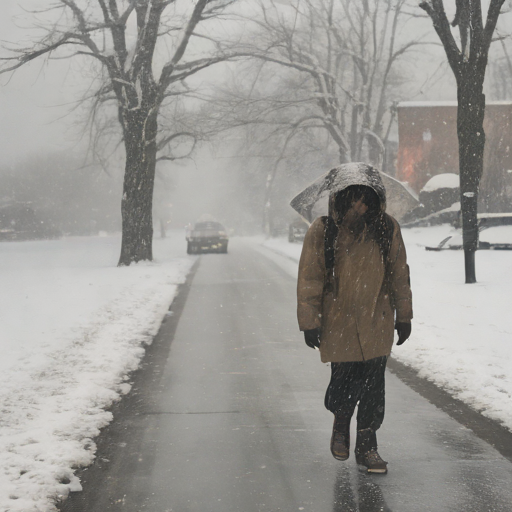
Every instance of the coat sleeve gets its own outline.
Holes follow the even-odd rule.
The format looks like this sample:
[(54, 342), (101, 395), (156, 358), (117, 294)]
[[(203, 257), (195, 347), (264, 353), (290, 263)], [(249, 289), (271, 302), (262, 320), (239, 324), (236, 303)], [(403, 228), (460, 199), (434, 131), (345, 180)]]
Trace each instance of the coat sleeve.
[(396, 312), (396, 322), (410, 322), (413, 317), (412, 306), (412, 294), (410, 284), (410, 276), (405, 247), (398, 222), (393, 219), (394, 229), (393, 239), (389, 255), (390, 261), (388, 275), (393, 306)]
[(299, 264), (297, 291), (297, 298), (298, 302), (297, 311), (298, 321), (300, 330), (303, 331), (321, 327), (322, 322), (321, 318), (323, 297), (325, 264), (324, 255), (324, 223), (322, 218), (317, 218), (310, 227), (305, 236)]

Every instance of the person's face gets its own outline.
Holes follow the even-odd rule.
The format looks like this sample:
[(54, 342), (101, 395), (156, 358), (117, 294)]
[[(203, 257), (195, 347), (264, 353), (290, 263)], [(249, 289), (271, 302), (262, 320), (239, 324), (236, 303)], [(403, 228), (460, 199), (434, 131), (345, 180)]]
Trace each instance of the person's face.
[(361, 222), (364, 215), (368, 211), (368, 206), (364, 202), (363, 197), (353, 201), (351, 207), (347, 212), (344, 217), (344, 221), (348, 226), (352, 226)]
[(363, 216), (367, 211), (368, 210), (368, 206), (364, 203), (364, 199), (362, 197), (357, 200), (353, 202), (350, 210), (348, 211), (352, 210), (359, 216)]

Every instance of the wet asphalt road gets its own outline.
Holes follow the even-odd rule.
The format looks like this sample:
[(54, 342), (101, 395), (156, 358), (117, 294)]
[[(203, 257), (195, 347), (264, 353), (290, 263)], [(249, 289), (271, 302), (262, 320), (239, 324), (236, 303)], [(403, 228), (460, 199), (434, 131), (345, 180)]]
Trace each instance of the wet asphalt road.
[(512, 512), (512, 463), (487, 444), (388, 372), (386, 418), (379, 434), (379, 452), (389, 463), (389, 475), (370, 476), (359, 471), (352, 456), (346, 463), (334, 460), (328, 451), (333, 416), (323, 408), (323, 395), (329, 379), (329, 367), (319, 362), (319, 354), (305, 346), (295, 321), (295, 279), (281, 267), (288, 265), (285, 258), (264, 256), (265, 250), (243, 240), (232, 239), (229, 255), (202, 255), (190, 286), (181, 295), (136, 380), (133, 393), (117, 411), (115, 422), (100, 437), (97, 463), (81, 474), (85, 491), (71, 495), (63, 509), (67, 512), (149, 511), (154, 512), (341, 512), (414, 511), (457, 512)]

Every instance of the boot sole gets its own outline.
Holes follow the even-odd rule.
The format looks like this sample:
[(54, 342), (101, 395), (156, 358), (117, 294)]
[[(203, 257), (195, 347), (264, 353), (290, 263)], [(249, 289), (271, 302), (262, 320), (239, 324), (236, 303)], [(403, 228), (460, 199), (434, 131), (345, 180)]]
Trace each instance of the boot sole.
[(333, 456), (336, 460), (343, 461), (345, 461), (349, 459), (349, 455), (345, 456), (343, 456), (337, 455), (331, 452)]
[(367, 473), (372, 474), (387, 474), (387, 469), (367, 469)]
[(358, 463), (358, 467), (360, 472), (368, 473), (369, 474), (381, 474), (383, 475), (388, 473), (387, 467), (386, 469), (373, 469), (367, 468), (364, 464)]

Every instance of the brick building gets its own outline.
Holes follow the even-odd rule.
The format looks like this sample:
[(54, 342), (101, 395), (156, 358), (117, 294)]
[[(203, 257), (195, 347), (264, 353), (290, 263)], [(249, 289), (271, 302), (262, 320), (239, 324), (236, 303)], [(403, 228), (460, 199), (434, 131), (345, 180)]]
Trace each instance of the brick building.
[[(418, 194), (431, 177), (444, 173), (459, 173), (457, 126), (457, 102), (403, 102), (398, 104), (398, 134), (399, 140), (397, 160), (397, 179), (407, 182)], [(498, 212), (512, 211), (512, 102), (489, 102), (486, 106), (484, 129), (486, 136), (486, 143), (484, 157), (484, 172), (482, 177), (479, 198), (479, 211)]]

